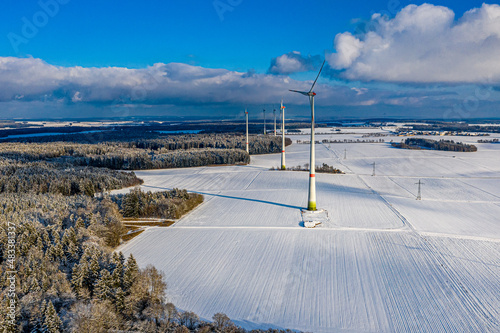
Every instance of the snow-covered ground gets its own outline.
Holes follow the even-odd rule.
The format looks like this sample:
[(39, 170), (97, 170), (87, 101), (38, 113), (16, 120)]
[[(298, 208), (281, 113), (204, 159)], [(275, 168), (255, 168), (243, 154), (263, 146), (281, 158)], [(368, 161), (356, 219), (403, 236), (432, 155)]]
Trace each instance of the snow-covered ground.
[[(500, 144), (477, 144), (479, 151), (474, 153), (459, 153), (394, 149), (387, 143), (317, 144), (317, 164), (326, 163), (344, 171), (345, 175), (317, 174), (318, 207), (328, 210), (330, 221), (312, 229), (302, 228), (300, 209), (306, 205), (308, 175), (304, 172), (272, 171), (268, 168), (280, 165), (280, 154), (253, 156), (251, 165), (141, 171), (135, 173), (145, 181), (142, 189), (155, 191), (178, 187), (205, 194), (205, 202), (170, 228), (153, 227), (120, 248), (127, 255), (132, 252), (141, 266), (152, 264), (166, 273), (168, 299), (180, 308), (195, 312), (207, 320), (216, 312), (223, 312), (239, 324), (249, 328), (287, 328), (315, 332), (500, 332)], [(287, 167), (308, 164), (309, 145), (295, 143), (287, 149)], [(362, 131), (355, 134), (335, 135), (334, 138), (361, 138)], [(444, 138), (475, 143), (477, 138), (466, 137)], [(422, 200), (416, 200), (418, 180), (422, 181)], [(293, 140), (308, 140), (308, 136), (294, 135)], [(372, 162), (376, 162), (376, 175), (372, 176)], [(386, 141), (402, 139), (397, 137), (384, 137)], [(320, 140), (331, 137), (326, 135), (316, 138)]]

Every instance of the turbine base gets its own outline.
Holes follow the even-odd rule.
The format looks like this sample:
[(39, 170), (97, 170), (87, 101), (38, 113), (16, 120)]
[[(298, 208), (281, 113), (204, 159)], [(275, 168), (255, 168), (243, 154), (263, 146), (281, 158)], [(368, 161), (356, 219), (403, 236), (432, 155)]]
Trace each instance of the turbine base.
[(323, 209), (316, 210), (312, 210), (302, 209), (301, 212), (303, 222), (303, 226), (307, 228), (313, 228), (321, 224), (326, 224), (328, 225), (329, 220), (329, 216), (327, 211)]

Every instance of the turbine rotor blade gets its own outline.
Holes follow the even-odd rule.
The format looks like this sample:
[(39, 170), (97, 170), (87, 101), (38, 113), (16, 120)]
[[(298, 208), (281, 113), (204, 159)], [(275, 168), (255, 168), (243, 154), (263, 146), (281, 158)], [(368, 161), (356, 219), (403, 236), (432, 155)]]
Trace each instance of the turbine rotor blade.
[(319, 72), (309, 92), (313, 92), (312, 91), (321, 73), (323, 68), (326, 61), (326, 58), (323, 62)]
[(308, 96), (308, 94), (310, 93), (301, 91), (293, 90), (289, 90), (289, 91), (298, 93), (302, 94), (306, 96)]

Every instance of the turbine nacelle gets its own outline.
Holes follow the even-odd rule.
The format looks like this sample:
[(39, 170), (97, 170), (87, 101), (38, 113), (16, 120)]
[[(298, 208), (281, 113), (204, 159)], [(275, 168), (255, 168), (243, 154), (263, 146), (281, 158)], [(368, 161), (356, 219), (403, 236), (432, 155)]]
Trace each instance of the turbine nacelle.
[(325, 59), (322, 64), (322, 65), (318, 74), (309, 91), (307, 92), (295, 90), (290, 90), (288, 91), (299, 93), (306, 96), (311, 97), (309, 98), (316, 96), (316, 93), (313, 92), (314, 87), (321, 73), (323, 68), (326, 61), (326, 59)]

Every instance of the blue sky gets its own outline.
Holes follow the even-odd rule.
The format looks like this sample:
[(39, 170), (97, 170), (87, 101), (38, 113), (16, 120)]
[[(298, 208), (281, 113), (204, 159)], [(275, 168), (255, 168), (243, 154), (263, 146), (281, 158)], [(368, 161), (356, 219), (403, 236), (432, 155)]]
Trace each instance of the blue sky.
[[(475, 117), (495, 116), (498, 104), (497, 88), (499, 69), (493, 63), (493, 56), (500, 44), (499, 7), (484, 7), (481, 1), (433, 1), (432, 6), (420, 1), (258, 1), (240, 0), (192, 1), (123, 1), (119, 2), (63, 0), (21, 1), (3, 0), (0, 6), (0, 84), (10, 88), (0, 96), (0, 118), (37, 117), (155, 115), (189, 114), (226, 117), (245, 107), (257, 110), (284, 97), (298, 117), (304, 113), (308, 102), (286, 94), (286, 88), (306, 88), (322, 60), (327, 57), (327, 68), (318, 87), (318, 110), (324, 118), (350, 116), (357, 117), (398, 116), (419, 118), (439, 114)], [(459, 30), (470, 31), (472, 36), (464, 41)], [(474, 8), (478, 12), (462, 17), (464, 13)], [(428, 31), (422, 29), (434, 23), (440, 23)], [(363, 26), (369, 26), (377, 36), (372, 35)], [(456, 111), (457, 103), (468, 110)], [(35, 27), (35, 31), (26, 28), (27, 22)], [(380, 45), (388, 45), (381, 52)], [(380, 18), (371, 16), (380, 12)]]

